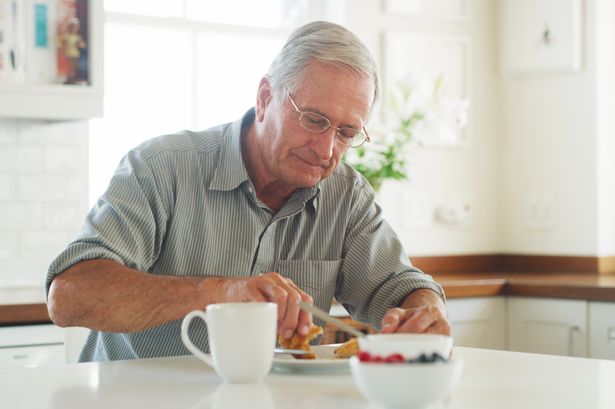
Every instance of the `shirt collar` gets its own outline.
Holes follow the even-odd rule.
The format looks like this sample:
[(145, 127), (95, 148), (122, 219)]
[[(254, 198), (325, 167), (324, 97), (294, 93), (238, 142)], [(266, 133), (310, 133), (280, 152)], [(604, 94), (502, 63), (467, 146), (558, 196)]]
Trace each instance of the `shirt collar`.
[(249, 181), (249, 175), (245, 167), (241, 151), (241, 137), (242, 129), (246, 129), (251, 125), (254, 120), (255, 114), (254, 108), (252, 108), (245, 113), (243, 117), (230, 124), (223, 139), (223, 143), (218, 164), (208, 189), (215, 190), (229, 191), (236, 188), (246, 181)]

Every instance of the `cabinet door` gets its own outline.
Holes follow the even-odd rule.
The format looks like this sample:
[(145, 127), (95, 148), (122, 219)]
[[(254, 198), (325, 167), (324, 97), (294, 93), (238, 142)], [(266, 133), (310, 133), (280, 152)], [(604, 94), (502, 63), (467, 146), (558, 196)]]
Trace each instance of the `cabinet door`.
[(615, 303), (597, 302), (589, 302), (589, 325), (590, 343), (589, 350), (591, 358), (615, 359)]
[(501, 297), (478, 297), (474, 298), (454, 299), (447, 301), (447, 309), (452, 328), (455, 345), (462, 346), (495, 349), (506, 349), (507, 345), (506, 338), (506, 322), (507, 318), (506, 313), (506, 299)]
[(562, 355), (575, 356), (587, 356), (587, 302), (579, 300), (569, 300), (510, 297), (508, 301), (509, 331), (509, 349), (515, 351)]
[(65, 363), (64, 335), (62, 329), (54, 325), (43, 324), (45, 325), (9, 326), (0, 328), (0, 368), (24, 366), (35, 366)]
[(19, 346), (7, 348), (0, 348), (0, 368), (21, 367), (44, 366), (42, 365), (65, 364), (65, 352), (63, 344), (53, 344), (51, 345), (25, 346)]

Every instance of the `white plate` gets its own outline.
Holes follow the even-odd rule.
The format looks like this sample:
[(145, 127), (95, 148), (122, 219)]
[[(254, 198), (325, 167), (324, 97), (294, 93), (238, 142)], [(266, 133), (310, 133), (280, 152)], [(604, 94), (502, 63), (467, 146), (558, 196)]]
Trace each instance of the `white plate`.
[(349, 371), (349, 359), (336, 359), (334, 356), (334, 351), (340, 344), (333, 344), (331, 345), (313, 346), (312, 349), (316, 355), (316, 359), (296, 359), (290, 355), (275, 354), (272, 371), (279, 372), (295, 372), (299, 373), (322, 372), (340, 372)]

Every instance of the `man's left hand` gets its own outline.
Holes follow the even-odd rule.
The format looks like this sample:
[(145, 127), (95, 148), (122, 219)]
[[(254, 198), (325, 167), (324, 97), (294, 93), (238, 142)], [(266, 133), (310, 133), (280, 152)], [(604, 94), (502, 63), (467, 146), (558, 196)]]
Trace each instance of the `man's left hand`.
[(392, 308), (383, 316), (381, 333), (429, 333), (436, 334), (451, 335), (451, 327), (446, 317), (446, 309), (444, 303), (438, 294), (431, 290), (427, 289), (418, 289), (409, 294), (399, 308)]

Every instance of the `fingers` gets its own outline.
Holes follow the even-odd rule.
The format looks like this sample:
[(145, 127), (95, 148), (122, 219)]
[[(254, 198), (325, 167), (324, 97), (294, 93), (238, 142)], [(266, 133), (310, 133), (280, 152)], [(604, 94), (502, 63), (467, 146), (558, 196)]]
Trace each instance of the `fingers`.
[(451, 331), (450, 324), (446, 318), (443, 310), (436, 306), (426, 306), (422, 307), (405, 309), (399, 308), (394, 308), (388, 311), (385, 315), (382, 321), (382, 333), (392, 333), (396, 332), (403, 333), (428, 333), (450, 335)]
[[(302, 291), (292, 280), (285, 278), (285, 283), (292, 288), (298, 297), (299, 298), (289, 297), (288, 301), (287, 312), (284, 321), (287, 325), (291, 326), (294, 322), (294, 317), (297, 316), (297, 322), (295, 326), (291, 327), (293, 330), (296, 328), (300, 335), (307, 335), (309, 331), (309, 328), (312, 322), (312, 313), (302, 310), (299, 306), (299, 301), (303, 301), (311, 304), (313, 301), (312, 297), (308, 294)], [(292, 336), (292, 332), (290, 332), (290, 336)]]
[[(312, 314), (304, 310), (300, 310), (299, 314), (298, 325), (298, 330), (299, 334), (304, 336), (308, 335), (310, 326), (311, 326), (313, 319)], [(313, 304), (313, 300), (311, 296), (307, 294), (302, 292), (301, 300), (304, 301), (308, 303)]]
[(392, 308), (386, 313), (381, 322), (381, 333), (392, 333), (396, 332), (400, 325), (405, 319), (405, 310), (401, 308)]
[(428, 328), (424, 333), (438, 334), (450, 336), (452, 335), (452, 330), (450, 324), (445, 320), (446, 321), (441, 321), (437, 322)]
[(312, 298), (295, 285), (293, 281), (276, 273), (267, 273), (254, 278), (255, 285), (258, 287), (268, 301), (275, 302), (278, 306), (278, 329), (282, 336), (288, 339), (297, 331), (302, 335), (306, 335), (312, 320), (312, 316), (299, 308), (299, 301), (312, 302)]

